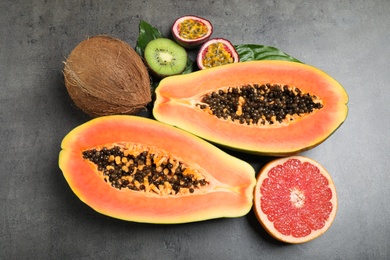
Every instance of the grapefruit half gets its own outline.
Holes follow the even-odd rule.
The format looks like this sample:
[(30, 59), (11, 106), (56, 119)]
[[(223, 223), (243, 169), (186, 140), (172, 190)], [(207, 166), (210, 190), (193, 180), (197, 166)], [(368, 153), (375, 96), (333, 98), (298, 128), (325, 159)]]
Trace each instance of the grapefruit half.
[(294, 244), (307, 242), (316, 238), (323, 234), (331, 225), (336, 215), (337, 207), (337, 195), (335, 186), (328, 172), (317, 162), (309, 158), (301, 156), (293, 156), (274, 160), (262, 168), (257, 178), (257, 183), (254, 192), (254, 211), (258, 220), (268, 233), (273, 237), (281, 241)]

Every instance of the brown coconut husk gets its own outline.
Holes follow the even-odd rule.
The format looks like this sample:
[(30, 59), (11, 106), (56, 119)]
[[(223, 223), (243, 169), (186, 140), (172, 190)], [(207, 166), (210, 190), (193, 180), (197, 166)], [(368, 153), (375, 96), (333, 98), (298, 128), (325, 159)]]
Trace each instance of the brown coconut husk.
[(116, 38), (104, 35), (97, 35), (89, 38), (81, 42), (75, 47), (66, 60), (63, 72), (66, 87), (69, 94), (76, 106), (92, 117), (119, 114), (136, 114), (148, 104), (151, 100), (150, 78), (147, 69), (139, 55), (125, 42)]

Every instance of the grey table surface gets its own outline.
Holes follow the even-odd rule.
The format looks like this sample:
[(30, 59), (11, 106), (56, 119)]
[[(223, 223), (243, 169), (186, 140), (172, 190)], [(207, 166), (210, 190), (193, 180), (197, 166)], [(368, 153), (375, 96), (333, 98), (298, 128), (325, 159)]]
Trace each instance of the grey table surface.
[[(390, 259), (390, 165), (389, 154), (390, 104), (390, 74), (388, 62), (390, 58), (390, 0), (366, 1), (362, 0), (314, 1), (293, 0), (289, 1), (262, 0), (206, 1), (146, 1), (142, 0), (124, 1), (84, 0), (80, 1), (4, 0), (0, 2), (0, 156), (1, 160), (0, 203), (0, 259)], [(224, 37), (236, 44), (252, 43), (274, 46), (300, 60), (323, 70), (339, 81), (349, 94), (349, 115), (344, 124), (323, 144), (302, 154), (317, 160), (331, 173), (337, 188), (339, 199), (339, 209), (334, 223), (324, 235), (313, 241), (298, 245), (287, 245), (276, 241), (266, 234), (251, 211), (245, 217), (212, 220), (178, 225), (153, 225), (121, 221), (97, 213), (79, 200), (70, 189), (58, 167), (58, 155), (62, 139), (71, 129), (91, 119), (73, 106), (64, 86), (62, 72), (64, 59), (77, 44), (88, 36), (107, 34), (123, 39), (135, 48), (140, 20), (144, 20), (167, 34), (175, 18), (185, 14), (196, 14), (209, 19), (214, 25), (214, 37)], [(254, 165), (256, 172), (271, 158), (234, 154)]]

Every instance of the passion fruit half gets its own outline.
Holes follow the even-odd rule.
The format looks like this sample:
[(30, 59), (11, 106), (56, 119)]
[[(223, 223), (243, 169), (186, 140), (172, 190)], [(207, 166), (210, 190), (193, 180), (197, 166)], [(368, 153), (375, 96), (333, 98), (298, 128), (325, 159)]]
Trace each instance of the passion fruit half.
[(220, 38), (215, 38), (209, 40), (202, 45), (197, 55), (197, 64), (200, 69), (205, 69), (219, 66), (232, 63), (239, 62), (239, 56), (232, 43), (226, 39)]
[(182, 46), (187, 49), (192, 49), (200, 46), (209, 39), (213, 31), (213, 27), (210, 21), (206, 19), (197, 16), (191, 15), (187, 15), (178, 18), (173, 24), (172, 29), (172, 34), (173, 38), (176, 42)]

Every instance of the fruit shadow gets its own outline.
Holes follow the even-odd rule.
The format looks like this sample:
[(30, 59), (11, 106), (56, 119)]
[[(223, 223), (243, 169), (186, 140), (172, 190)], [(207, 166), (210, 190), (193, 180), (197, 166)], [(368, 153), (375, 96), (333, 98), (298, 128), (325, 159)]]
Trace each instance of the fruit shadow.
[[(55, 219), (62, 219), (63, 225), (67, 225), (69, 230), (69, 225), (76, 225), (86, 232), (92, 232), (98, 230), (104, 232), (108, 232), (108, 230), (113, 230), (119, 232), (122, 230), (131, 230), (135, 232), (138, 230), (142, 231), (151, 228), (148, 224), (126, 221), (110, 217), (102, 214), (96, 211), (80, 200), (72, 190), (65, 179), (60, 169), (55, 165), (52, 172), (54, 177), (51, 178), (52, 184), (50, 187), (55, 187), (52, 193), (56, 198), (56, 201), (59, 209), (55, 212), (56, 216)], [(74, 227), (73, 229), (78, 232)]]
[(268, 243), (269, 244), (279, 247), (291, 246), (291, 244), (285, 243), (274, 238), (263, 228), (257, 219), (252, 206), (252, 208), (250, 211), (245, 217), (249, 224), (255, 232), (259, 237), (262, 240)]
[[(144, 237), (150, 235), (157, 241), (167, 246), (175, 247), (179, 247), (182, 242), (174, 240), (180, 234), (180, 239), (197, 241), (197, 237), (204, 236), (204, 230), (212, 230), (217, 231), (224, 228), (222, 226), (228, 226), (231, 221), (238, 221), (233, 218), (219, 218), (187, 223), (171, 224), (159, 224), (143, 223), (121, 220), (104, 215), (91, 208), (77, 197), (70, 188), (57, 165), (53, 164), (53, 169), (50, 187), (54, 187), (52, 193), (56, 198), (57, 210), (54, 212), (53, 219), (62, 219), (62, 221), (54, 224), (56, 230), (67, 230), (72, 233), (70, 237), (77, 237), (81, 232), (85, 236), (92, 236), (97, 233), (106, 234), (111, 233), (115, 233), (117, 237), (127, 238), (130, 230), (133, 236), (140, 236)], [(247, 221), (250, 227), (249, 231), (253, 236), (257, 236), (259, 240), (276, 247), (291, 245), (279, 241), (270, 236), (261, 225), (258, 221), (252, 208), (248, 214), (242, 217), (242, 221)], [(195, 238), (190, 237), (195, 236)]]
[[(227, 149), (223, 147), (219, 147), (227, 153), (235, 157), (247, 162), (254, 168), (255, 172), (257, 178), (261, 169), (267, 164), (273, 160), (280, 158), (282, 156), (265, 156), (247, 153), (235, 150)], [(254, 211), (253, 206), (245, 217), (249, 224), (252, 228), (257, 234), (261, 240), (265, 241), (270, 244), (279, 247), (290, 246), (293, 244), (286, 243), (278, 240), (272, 237), (262, 226), (258, 220)]]
[(54, 94), (52, 96), (55, 100), (55, 104), (57, 104), (56, 112), (59, 118), (61, 118), (63, 122), (75, 122), (76, 125), (86, 122), (92, 118), (85, 113), (75, 105), (68, 92), (66, 88), (62, 71), (58, 71), (54, 82), (51, 83), (55, 86)]
[(268, 163), (273, 160), (280, 158), (281, 157), (273, 156), (268, 156), (260, 155), (253, 153), (249, 153), (241, 151), (228, 148), (225, 147), (215, 143), (211, 143), (228, 154), (239, 159), (248, 163), (254, 168), (256, 176), (256, 179), (259, 172), (267, 163)]
[(114, 234), (119, 239), (127, 239), (130, 235), (133, 239), (138, 236), (140, 241), (148, 237), (153, 238), (154, 242), (159, 246), (163, 245), (168, 249), (170, 248), (175, 249), (190, 243), (204, 243), (201, 238), (204, 234), (204, 230), (214, 229), (216, 231), (223, 229), (222, 226), (229, 225), (225, 222), (234, 221), (233, 219), (221, 218), (185, 223), (163, 224), (158, 224), (158, 217), (156, 217), (156, 223), (147, 223), (128, 221), (123, 220), (104, 215), (96, 211), (80, 200), (72, 191), (60, 172), (56, 172), (56, 176), (53, 180), (52, 186), (56, 188), (56, 199), (59, 210), (54, 213), (53, 219), (63, 219), (60, 223), (56, 223), (55, 230), (67, 230), (67, 236), (76, 237), (80, 235), (84, 237), (92, 237), (98, 234)]

